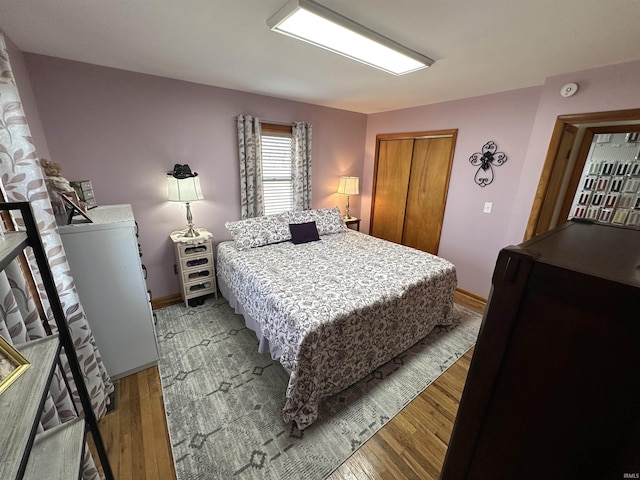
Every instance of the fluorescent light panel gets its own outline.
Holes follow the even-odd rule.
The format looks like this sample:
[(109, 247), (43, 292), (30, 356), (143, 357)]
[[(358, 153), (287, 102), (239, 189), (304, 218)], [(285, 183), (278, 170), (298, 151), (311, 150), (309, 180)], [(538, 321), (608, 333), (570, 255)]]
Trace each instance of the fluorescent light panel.
[(312, 44), (395, 75), (402, 75), (433, 65), (433, 60), (393, 41), (321, 5), (309, 0), (291, 0), (266, 22), (272, 30)]

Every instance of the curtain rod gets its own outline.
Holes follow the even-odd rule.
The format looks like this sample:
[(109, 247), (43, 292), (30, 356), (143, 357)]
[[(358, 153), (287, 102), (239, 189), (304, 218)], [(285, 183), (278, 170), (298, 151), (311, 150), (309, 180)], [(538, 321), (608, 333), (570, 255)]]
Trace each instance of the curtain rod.
[(277, 125), (288, 126), (292, 126), (297, 122), (282, 122), (266, 120), (261, 120), (261, 124), (262, 123)]

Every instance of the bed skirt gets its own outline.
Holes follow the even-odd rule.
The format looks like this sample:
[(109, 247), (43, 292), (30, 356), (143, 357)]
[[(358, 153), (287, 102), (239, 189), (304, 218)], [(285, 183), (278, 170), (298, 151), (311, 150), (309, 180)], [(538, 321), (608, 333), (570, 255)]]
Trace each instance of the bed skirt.
[(237, 300), (235, 296), (228, 287), (223, 279), (218, 276), (217, 280), (220, 291), (223, 297), (228, 300), (230, 306), (234, 309), (235, 313), (243, 316), (245, 320), (245, 325), (254, 332), (259, 342), (258, 351), (260, 353), (269, 353), (272, 359), (278, 361), (283, 351), (279, 347), (270, 344), (269, 340), (264, 335), (255, 319), (251, 316)]

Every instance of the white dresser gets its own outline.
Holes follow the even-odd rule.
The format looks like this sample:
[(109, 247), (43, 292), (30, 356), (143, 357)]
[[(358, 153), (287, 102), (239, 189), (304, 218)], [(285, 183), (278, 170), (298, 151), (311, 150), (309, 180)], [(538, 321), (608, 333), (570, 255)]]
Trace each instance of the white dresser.
[(130, 205), (98, 206), (87, 213), (94, 223), (83, 223), (64, 225), (58, 227), (78, 293), (107, 371), (114, 380), (157, 364), (158, 356), (154, 333), (153, 317), (138, 246), (134, 216)]

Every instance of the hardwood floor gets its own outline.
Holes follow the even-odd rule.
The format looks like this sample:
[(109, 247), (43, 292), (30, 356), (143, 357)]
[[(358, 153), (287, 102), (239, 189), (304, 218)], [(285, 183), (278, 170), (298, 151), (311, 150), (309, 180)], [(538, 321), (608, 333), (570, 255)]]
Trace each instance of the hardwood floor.
[(443, 462), (472, 355), (472, 350), (463, 356), (348, 459), (328, 478), (332, 480), (371, 480), (392, 478), (398, 480), (410, 479), (429, 480), (438, 478)]
[(116, 381), (116, 410), (106, 415), (100, 422), (100, 429), (108, 454), (114, 476), (119, 480), (176, 480), (167, 428), (159, 372), (156, 366)]
[[(418, 479), (422, 480), (437, 479), (442, 466), (472, 355), (470, 350), (454, 364), (338, 468), (329, 478), (335, 480)], [(117, 382), (117, 409), (100, 421), (101, 432), (107, 448), (113, 472), (118, 480), (176, 480), (165, 417), (160, 380), (157, 366), (122, 379)], [(457, 296), (456, 302), (482, 313), (483, 302), (467, 301)]]

